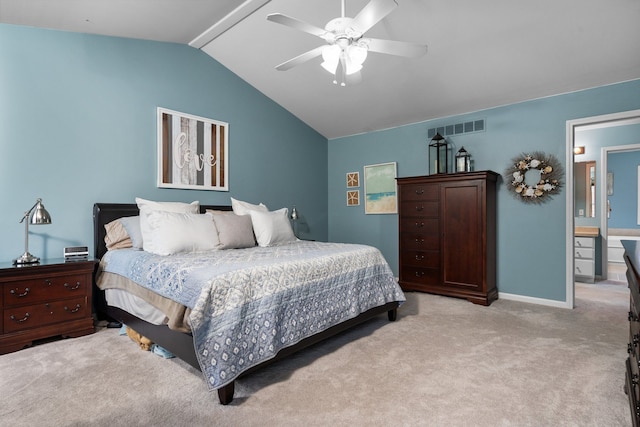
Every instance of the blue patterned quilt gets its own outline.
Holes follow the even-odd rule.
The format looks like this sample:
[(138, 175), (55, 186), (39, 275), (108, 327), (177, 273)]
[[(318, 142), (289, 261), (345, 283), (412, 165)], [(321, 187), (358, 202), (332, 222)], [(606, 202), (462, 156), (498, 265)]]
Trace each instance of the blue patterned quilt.
[(266, 248), (260, 247), (160, 256), (137, 250), (127, 249), (108, 251), (102, 262), (104, 270), (129, 278), (142, 286), (191, 308), (190, 321), (197, 358), (210, 390), (217, 389), (231, 382), (247, 369), (272, 358), (282, 349), (378, 306), (395, 301), (404, 302), (405, 298), (397, 283), (389, 266), (377, 248), (363, 245), (300, 241), (286, 245)]

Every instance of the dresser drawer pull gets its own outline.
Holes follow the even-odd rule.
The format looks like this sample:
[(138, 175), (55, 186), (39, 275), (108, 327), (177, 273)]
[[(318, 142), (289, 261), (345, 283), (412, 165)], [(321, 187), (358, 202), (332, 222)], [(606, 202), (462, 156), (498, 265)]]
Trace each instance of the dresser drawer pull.
[(635, 372), (632, 376), (632, 383), (634, 386), (638, 385), (638, 374), (635, 374)]
[(631, 311), (629, 311), (628, 314), (628, 320), (631, 321), (638, 321), (638, 317)]
[(631, 343), (628, 343), (627, 351), (630, 355), (633, 351), (633, 347)]
[(12, 289), (10, 290), (10, 294), (14, 296), (19, 298), (27, 296), (29, 294), (30, 290), (29, 288), (25, 288), (24, 292), (22, 293), (16, 293), (19, 291), (16, 289)]
[(415, 192), (416, 195), (420, 195), (424, 194), (424, 189), (422, 188), (418, 189), (416, 189)]
[(422, 277), (426, 274), (425, 273), (420, 271), (416, 271), (415, 274), (416, 277)]
[(632, 338), (632, 342), (635, 348), (636, 346), (637, 348), (639, 341), (640, 343), (640, 338), (639, 334), (635, 334)]
[(424, 206), (420, 205), (421, 206), (416, 206), (415, 209), (417, 212), (420, 212), (424, 210)]
[(64, 283), (64, 287), (71, 291), (71, 290), (75, 290), (78, 289), (81, 285), (82, 284), (78, 281), (74, 287), (70, 287), (69, 283)]
[(70, 309), (66, 306), (64, 306), (64, 310), (69, 312), (71, 313), (75, 313), (79, 311), (81, 307), (81, 305), (80, 304), (76, 304), (76, 307), (74, 309)]
[(416, 227), (420, 227), (418, 228), (424, 227), (425, 223), (424, 225), (424, 222), (417, 222), (415, 223)]
[(10, 316), (10, 319), (15, 322), (18, 323), (22, 323), (26, 321), (27, 321), (30, 316), (30, 314), (28, 313), (26, 313), (24, 318), (20, 319), (18, 319), (13, 315)]
[(416, 238), (415, 241), (417, 243), (424, 243), (425, 240), (422, 238)]
[(419, 261), (424, 260), (425, 256), (424, 258), (424, 255), (422, 255), (416, 254), (415, 259)]

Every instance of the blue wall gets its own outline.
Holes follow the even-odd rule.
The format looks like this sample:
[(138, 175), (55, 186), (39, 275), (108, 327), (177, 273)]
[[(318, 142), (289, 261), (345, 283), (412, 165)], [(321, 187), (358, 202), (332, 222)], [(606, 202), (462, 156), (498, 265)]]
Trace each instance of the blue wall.
[[(640, 151), (625, 153), (609, 153), (607, 161), (608, 171), (613, 173), (613, 194), (609, 196), (611, 210), (608, 222), (608, 227), (612, 228), (639, 229), (638, 220), (638, 168), (640, 165)], [(638, 132), (636, 141), (640, 144), (640, 132)]]
[[(296, 205), (304, 223), (304, 237), (321, 240), (327, 239), (327, 140), (204, 53), (184, 45), (71, 33), (0, 24), (0, 199), (0, 262), (8, 262), (24, 251), (24, 227), (17, 222), (39, 196), (54, 220), (52, 225), (30, 227), (30, 252), (44, 258), (61, 258), (63, 246), (93, 245), (92, 207), (95, 202), (133, 202), (136, 196), (156, 200), (199, 201), (209, 204), (230, 204), (229, 196), (255, 203), (264, 202), (271, 209)], [(162, 189), (156, 187), (156, 110), (158, 106), (229, 123), (229, 192)]]
[[(345, 176), (347, 172), (358, 171), (362, 174), (364, 165), (396, 161), (399, 178), (428, 174), (427, 129), (440, 126), (480, 119), (486, 119), (486, 131), (447, 137), (456, 152), (462, 145), (473, 156), (475, 170), (493, 170), (502, 174), (514, 157), (526, 152), (539, 151), (555, 155), (562, 164), (566, 164), (566, 121), (586, 117), (636, 109), (640, 109), (640, 80), (525, 102), (468, 114), (428, 121), (383, 131), (329, 140), (329, 240), (370, 243), (380, 248), (394, 270), (398, 272), (398, 215), (364, 215), (364, 206), (347, 207), (345, 200)], [(507, 188), (508, 182), (500, 179), (497, 204), (498, 240), (497, 254), (498, 286), (500, 292), (565, 302), (566, 284), (565, 250), (566, 246), (566, 191), (561, 193), (547, 203), (539, 205), (525, 204), (511, 196)]]

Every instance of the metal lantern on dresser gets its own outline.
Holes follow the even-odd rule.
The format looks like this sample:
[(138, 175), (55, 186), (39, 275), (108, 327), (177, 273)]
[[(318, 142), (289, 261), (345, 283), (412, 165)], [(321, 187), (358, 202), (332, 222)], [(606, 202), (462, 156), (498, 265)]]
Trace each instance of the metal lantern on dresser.
[(429, 146), (429, 171), (430, 175), (437, 174), (445, 174), (449, 172), (448, 169), (449, 164), (448, 157), (448, 145), (446, 139), (438, 133), (431, 139)]
[(456, 172), (471, 172), (471, 157), (469, 153), (462, 147), (458, 151), (455, 157)]
[(400, 285), (404, 291), (419, 291), (466, 299), (476, 304), (489, 305), (498, 298), (496, 279), (496, 186), (498, 174), (492, 171), (476, 171), (461, 174), (440, 174), (425, 176), (398, 178), (399, 236), (399, 259)]

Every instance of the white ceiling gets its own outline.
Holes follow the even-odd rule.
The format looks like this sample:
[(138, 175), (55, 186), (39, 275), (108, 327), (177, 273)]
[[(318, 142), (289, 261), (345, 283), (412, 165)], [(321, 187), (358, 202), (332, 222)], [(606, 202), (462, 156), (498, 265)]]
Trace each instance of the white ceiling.
[[(503, 0), (397, 0), (399, 7), (365, 34), (370, 37), (428, 44), (429, 49), (426, 55), (417, 59), (370, 53), (365, 63), (360, 84), (341, 87), (331, 84), (332, 78), (321, 66), (319, 57), (288, 71), (275, 71), (276, 65), (324, 43), (322, 39), (266, 20), (266, 14), (279, 12), (321, 27), (342, 13), (340, 0), (8, 0), (0, 0), (0, 22), (54, 29), (191, 44), (205, 52), (326, 137), (333, 138), (403, 125), (573, 91), (640, 78), (640, 0), (545, 0), (525, 1)], [(347, 0), (346, 16), (354, 17), (369, 0)]]

